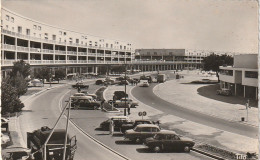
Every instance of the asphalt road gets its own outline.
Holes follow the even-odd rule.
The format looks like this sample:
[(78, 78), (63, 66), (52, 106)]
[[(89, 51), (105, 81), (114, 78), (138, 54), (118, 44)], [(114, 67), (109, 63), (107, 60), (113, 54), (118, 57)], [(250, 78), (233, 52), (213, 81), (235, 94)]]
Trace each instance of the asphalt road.
[[(206, 157), (197, 153), (191, 152), (190, 154), (184, 153), (163, 153), (157, 154), (148, 152), (143, 145), (131, 144), (124, 141), (122, 135), (110, 136), (107, 132), (95, 130), (101, 121), (105, 120), (107, 115), (99, 110), (71, 110), (71, 119), (81, 128), (92, 136), (97, 139), (111, 148), (128, 157), (135, 160), (142, 159), (142, 160), (147, 159), (147, 160), (160, 159), (172, 160), (175, 159), (191, 160), (210, 159)], [(68, 86), (64, 86), (59, 88), (47, 91), (26, 101), (24, 110), (19, 118), (21, 132), (24, 140), (26, 143), (26, 132), (30, 132), (41, 127), (46, 125), (50, 127), (53, 127), (61, 111), (59, 105), (60, 100), (64, 101), (67, 98), (61, 99), (67, 94), (68, 96), (70, 90)], [(75, 160), (95, 160), (99, 159), (112, 160), (122, 159), (122, 158), (113, 153), (94, 142), (89, 138), (83, 134), (77, 129), (70, 124), (69, 133), (71, 135), (76, 135), (78, 148), (75, 155)], [(62, 118), (57, 128), (65, 128), (66, 120), (65, 118)], [(96, 87), (90, 87), (91, 92), (97, 89), (97, 85)]]
[(166, 113), (185, 119), (201, 124), (215, 128), (226, 131), (253, 138), (257, 138), (258, 136), (258, 128), (240, 123), (229, 121), (222, 119), (214, 117), (201, 113), (178, 106), (168, 102), (158, 97), (153, 93), (153, 88), (157, 84), (153, 83), (148, 87), (135, 87), (132, 91), (133, 96), (137, 99), (145, 104), (157, 109), (165, 113)]
[[(58, 117), (61, 112), (59, 108), (59, 102), (61, 98), (65, 93), (69, 91), (68, 86), (63, 87), (47, 91), (25, 102), (26, 107), (19, 119), (20, 119), (20, 126), (22, 135), (25, 142), (26, 142), (26, 132), (30, 132), (41, 127), (42, 126), (46, 126), (53, 127)], [(110, 160), (121, 159), (121, 158), (113, 153), (102, 147), (92, 140), (87, 137), (81, 133), (74, 127), (70, 124), (69, 133), (71, 135), (76, 135), (77, 139), (77, 144), (78, 148), (75, 155), (75, 160), (91, 160), (106, 159)], [(64, 117), (59, 123), (58, 128), (65, 128), (66, 120)]]

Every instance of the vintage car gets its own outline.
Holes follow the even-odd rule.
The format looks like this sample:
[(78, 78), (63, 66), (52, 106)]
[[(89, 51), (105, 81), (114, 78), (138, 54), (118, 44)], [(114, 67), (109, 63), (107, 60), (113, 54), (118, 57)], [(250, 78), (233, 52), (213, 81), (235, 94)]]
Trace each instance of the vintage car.
[(95, 110), (100, 109), (101, 104), (99, 104), (101, 103), (96, 101), (90, 96), (81, 96), (83, 97), (79, 97), (78, 99), (72, 101), (71, 103), (71, 107), (74, 109), (93, 109)]
[(74, 101), (78, 99), (86, 96), (84, 93), (76, 93), (71, 96), (70, 97), (72, 101)]
[(146, 138), (152, 137), (161, 131), (160, 127), (158, 125), (150, 124), (141, 124), (137, 125), (134, 129), (127, 130), (125, 133), (124, 138), (137, 143), (143, 142)]
[(94, 83), (97, 85), (99, 85), (104, 84), (104, 80), (98, 80)]
[(149, 83), (148, 80), (140, 80), (139, 86), (142, 87), (149, 87)]
[(217, 90), (217, 95), (231, 96), (232, 94), (231, 90), (229, 89), (223, 88), (219, 90)]
[(133, 99), (127, 98), (122, 98), (119, 100), (114, 101), (114, 107), (128, 107), (128, 105), (132, 108), (133, 108), (139, 105), (138, 102), (131, 100)]
[(76, 84), (72, 85), (72, 88), (76, 88), (87, 89), (89, 88), (89, 85), (85, 85), (85, 84), (81, 82), (77, 82)]
[(136, 127), (137, 125), (144, 124), (155, 124), (155, 123), (149, 120), (141, 119), (140, 120), (136, 120), (132, 123), (127, 124), (123, 124), (121, 127), (121, 132), (124, 133), (126, 132), (126, 130), (132, 129)]
[(108, 119), (109, 120), (104, 121), (100, 124), (100, 128), (104, 130), (109, 130), (109, 126), (112, 120), (114, 123), (114, 129), (116, 130), (120, 130), (120, 129), (123, 124), (132, 123), (130, 119), (128, 118), (130, 117), (124, 116), (114, 116)]
[(164, 130), (162, 130), (153, 137), (147, 138), (144, 143), (149, 149), (155, 152), (166, 151), (182, 151), (189, 152), (190, 150), (195, 144), (191, 139), (179, 137), (174, 131)]

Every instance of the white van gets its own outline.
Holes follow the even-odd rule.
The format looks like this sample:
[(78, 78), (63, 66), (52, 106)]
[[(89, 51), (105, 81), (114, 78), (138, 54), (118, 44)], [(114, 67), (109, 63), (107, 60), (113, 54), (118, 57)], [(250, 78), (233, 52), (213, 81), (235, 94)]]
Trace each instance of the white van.
[(149, 87), (149, 84), (148, 80), (140, 80), (140, 82), (139, 86), (142, 87)]

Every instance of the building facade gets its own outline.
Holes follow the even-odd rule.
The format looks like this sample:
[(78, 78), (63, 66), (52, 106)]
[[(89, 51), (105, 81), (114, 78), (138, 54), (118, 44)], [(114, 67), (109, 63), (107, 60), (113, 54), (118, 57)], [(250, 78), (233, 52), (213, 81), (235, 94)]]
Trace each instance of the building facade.
[(220, 80), (220, 87), (223, 88), (231, 89), (232, 93), (235, 95), (240, 95), (246, 98), (250, 98), (257, 99), (258, 97), (258, 66), (257, 62), (258, 58), (257, 59), (258, 54), (244, 54), (240, 55), (235, 55), (234, 58), (234, 65), (232, 66), (220, 66), (220, 72), (219, 76)]
[(88, 72), (97, 72), (99, 67), (105, 64), (112, 65), (118, 65), (124, 63), (131, 63), (134, 51), (132, 43), (115, 40), (107, 39), (82, 33), (76, 32), (42, 23), (17, 14), (3, 7), (1, 11), (2, 16), (1, 23), (2, 28), (1, 39), (2, 48), (1, 51), (1, 60), (2, 74), (6, 74), (4, 73), (13, 66), (13, 62), (23, 60), (31, 65), (35, 69), (43, 66), (47, 66), (51, 68), (64, 67), (67, 73), (72, 73), (79, 72), (83, 73)]

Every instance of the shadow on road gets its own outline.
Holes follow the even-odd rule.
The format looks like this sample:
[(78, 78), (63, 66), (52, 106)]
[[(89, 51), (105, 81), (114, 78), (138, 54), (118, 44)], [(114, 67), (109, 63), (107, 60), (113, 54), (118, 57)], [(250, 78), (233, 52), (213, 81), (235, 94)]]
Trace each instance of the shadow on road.
[[(247, 98), (245, 98), (237, 96), (227, 96), (217, 95), (216, 92), (219, 88), (219, 85), (217, 84), (213, 84), (215, 85), (211, 85), (203, 86), (197, 89), (197, 93), (202, 96), (219, 101), (228, 103), (232, 104), (236, 104), (245, 105)], [(252, 107), (256, 107), (258, 106), (258, 102), (255, 100), (250, 100), (250, 106)]]
[(115, 133), (114, 132), (113, 137), (123, 137), (123, 134), (121, 133)]
[(136, 145), (136, 143), (132, 141), (128, 140), (118, 140), (114, 142), (117, 144), (122, 145), (123, 144)]

